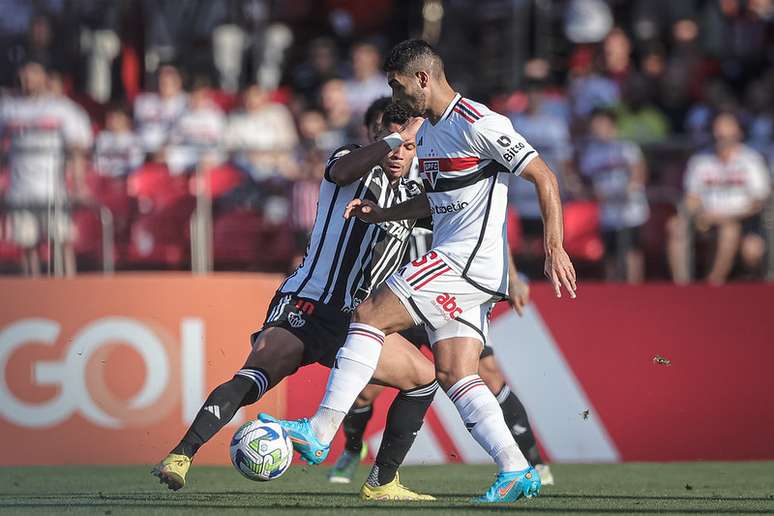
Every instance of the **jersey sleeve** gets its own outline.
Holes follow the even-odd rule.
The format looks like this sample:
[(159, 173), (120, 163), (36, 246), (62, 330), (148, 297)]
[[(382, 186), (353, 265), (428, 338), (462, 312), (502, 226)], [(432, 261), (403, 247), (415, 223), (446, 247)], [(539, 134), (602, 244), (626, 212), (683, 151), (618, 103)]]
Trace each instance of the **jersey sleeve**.
[(509, 172), (520, 175), (529, 162), (538, 155), (536, 150), (519, 134), (515, 131), (509, 119), (501, 115), (491, 114), (475, 122), (472, 127), (473, 147), (480, 155), (482, 159), (492, 159), (506, 168)]
[(749, 179), (748, 188), (752, 197), (758, 200), (765, 200), (769, 195), (771, 191), (770, 176), (766, 163), (762, 156), (756, 153), (751, 152), (749, 168)]
[(340, 158), (361, 146), (354, 144), (347, 144), (336, 149), (329, 158), (326, 164), (324, 174), (324, 179), (330, 182), (333, 182), (330, 176), (330, 171), (332, 167), (336, 162)]
[(701, 188), (702, 180), (700, 176), (699, 167), (701, 156), (697, 155), (690, 158), (687, 164), (684, 180), (684, 191), (689, 194), (695, 195), (699, 195)]
[(87, 149), (91, 147), (93, 143), (93, 137), (89, 118), (85, 111), (77, 106), (69, 106), (62, 110), (63, 120), (63, 135), (67, 146), (83, 149)]

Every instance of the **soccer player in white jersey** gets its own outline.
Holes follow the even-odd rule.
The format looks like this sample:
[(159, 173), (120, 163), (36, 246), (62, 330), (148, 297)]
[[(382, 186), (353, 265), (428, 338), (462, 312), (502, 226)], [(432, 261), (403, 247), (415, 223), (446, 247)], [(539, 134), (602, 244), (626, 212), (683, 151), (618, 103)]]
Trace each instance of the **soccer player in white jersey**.
[(68, 199), (66, 171), (72, 174), (76, 196), (86, 196), (85, 175), (85, 153), (92, 145), (92, 134), (87, 115), (69, 99), (51, 94), (48, 83), (48, 72), (42, 63), (30, 61), (20, 66), (21, 95), (3, 98), (0, 102), (0, 138), (9, 140), (8, 152), (11, 180), (4, 200), (14, 209), (12, 215), (14, 240), (24, 250), (22, 264), (24, 273), (34, 275), (40, 274), (40, 264), (37, 249), (39, 243), (46, 237), (60, 246), (64, 252), (61, 260), (63, 272), (68, 275), (75, 274), (76, 264), (72, 241), (73, 233), (70, 220), (65, 211)]
[[(477, 502), (506, 502), (537, 495), (541, 480), (519, 449), (506, 424), (496, 398), (477, 374), (479, 356), (486, 337), (489, 310), (494, 302), (507, 298), (508, 280), (508, 255), (505, 229), (508, 174), (519, 174), (536, 185), (543, 215), (546, 254), (545, 271), (559, 298), (564, 287), (572, 298), (576, 297), (575, 271), (563, 246), (562, 216), (557, 181), (552, 172), (506, 118), (454, 92), (445, 77), (442, 60), (427, 42), (409, 39), (394, 47), (384, 66), (395, 99), (406, 102), (427, 119), (416, 135), (417, 152), (426, 193), (397, 206), (385, 208), (358, 199), (349, 204), (346, 215), (375, 223), (391, 220), (415, 219), (433, 214), (433, 250), (398, 271), (354, 312), (352, 326), (340, 356), (358, 356), (358, 360), (339, 361), (332, 370), (322, 403), (313, 418), (281, 422), (295, 439), (294, 446), (309, 462), (320, 462), (328, 453), (330, 442), (359, 392), (369, 381), (380, 359), (383, 336), (423, 322), (433, 347), (437, 380), (454, 403), (471, 434), (500, 467), (495, 482)], [(385, 139), (392, 145), (402, 145), (401, 135), (395, 133)]]

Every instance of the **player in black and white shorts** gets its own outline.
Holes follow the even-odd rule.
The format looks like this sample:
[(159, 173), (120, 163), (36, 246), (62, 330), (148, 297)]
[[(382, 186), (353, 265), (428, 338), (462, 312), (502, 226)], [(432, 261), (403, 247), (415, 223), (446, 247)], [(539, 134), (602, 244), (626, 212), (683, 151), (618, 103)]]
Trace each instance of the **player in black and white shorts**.
[[(345, 206), (354, 199), (367, 199), (384, 206), (398, 204), (422, 192), (420, 184), (405, 177), (413, 161), (416, 149), (412, 139), (422, 120), (411, 119), (405, 109), (385, 98), (377, 103), (378, 110), (382, 112), (379, 134), (394, 132), (366, 146), (348, 145), (336, 150), (328, 161), (320, 188), (317, 216), (303, 263), (282, 284), (270, 304), (262, 329), (251, 336), (251, 351), (243, 367), (230, 379), (212, 391), (181, 441), (152, 472), (173, 490), (183, 487), (190, 462), (197, 450), (229, 422), (240, 407), (255, 403), (262, 395), (300, 367), (316, 362), (332, 368), (334, 363), (358, 357), (336, 355), (350, 331), (351, 313), (371, 292), (398, 268), (405, 253), (413, 222), (406, 221), (377, 225), (343, 217)], [(400, 389), (387, 424), (390, 434), (375, 463), (380, 464), (381, 481), (390, 487), (392, 499), (434, 499), (413, 492), (400, 485), (397, 478), (397, 469), (411, 445), (437, 388), (432, 364), (411, 346), (395, 346), (396, 336), (381, 340), (387, 354), (395, 357), (395, 363), (388, 363), (375, 374), (375, 381)]]

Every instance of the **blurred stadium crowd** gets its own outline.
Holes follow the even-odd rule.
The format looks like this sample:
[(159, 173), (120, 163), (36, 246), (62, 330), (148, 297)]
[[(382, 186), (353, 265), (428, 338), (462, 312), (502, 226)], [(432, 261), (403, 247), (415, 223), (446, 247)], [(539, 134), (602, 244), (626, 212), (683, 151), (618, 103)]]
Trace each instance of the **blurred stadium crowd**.
[[(697, 279), (719, 284), (730, 279), (759, 279), (771, 275), (774, 226), (770, 184), (774, 163), (774, 1), (770, 0), (431, 0), (417, 1), (121, 0), (117, 1), (3, 0), (0, 27), (0, 129), (3, 156), (0, 172), (0, 266), (5, 273), (62, 272), (103, 269), (289, 270), (303, 253), (314, 218), (317, 191), (326, 159), (333, 149), (349, 141), (363, 142), (362, 115), (371, 101), (390, 92), (381, 68), (382, 53), (401, 38), (425, 37), (446, 57), (450, 80), (460, 92), (505, 113), (559, 175), (565, 207), (567, 249), (580, 265), (582, 277), (634, 282), (669, 279), (682, 283)], [(511, 188), (510, 246), (524, 269), (540, 275), (542, 226), (533, 186), (516, 177)]]

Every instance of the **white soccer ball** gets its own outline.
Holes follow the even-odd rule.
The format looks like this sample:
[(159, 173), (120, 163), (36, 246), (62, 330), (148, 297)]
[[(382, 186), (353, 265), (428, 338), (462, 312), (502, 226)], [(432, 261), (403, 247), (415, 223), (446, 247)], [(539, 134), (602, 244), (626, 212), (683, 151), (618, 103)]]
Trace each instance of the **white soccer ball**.
[(230, 446), (230, 455), (233, 466), (244, 476), (252, 481), (269, 481), (277, 478), (288, 470), (292, 460), (293, 450), (292, 442), (284, 429), (277, 423), (265, 423), (257, 420), (253, 420), (242, 425), (233, 436)]

